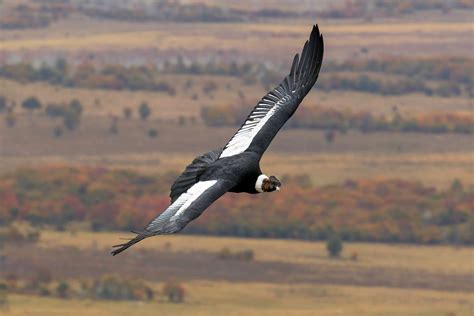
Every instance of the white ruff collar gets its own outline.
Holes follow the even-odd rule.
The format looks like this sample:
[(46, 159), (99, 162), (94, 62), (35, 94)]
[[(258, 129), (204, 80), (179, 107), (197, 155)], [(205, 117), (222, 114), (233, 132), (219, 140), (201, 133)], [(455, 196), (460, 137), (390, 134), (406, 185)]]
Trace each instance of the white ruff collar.
[(255, 188), (257, 192), (262, 193), (264, 192), (262, 187), (264, 179), (270, 179), (265, 174), (261, 174), (257, 179), (256, 183), (255, 184)]

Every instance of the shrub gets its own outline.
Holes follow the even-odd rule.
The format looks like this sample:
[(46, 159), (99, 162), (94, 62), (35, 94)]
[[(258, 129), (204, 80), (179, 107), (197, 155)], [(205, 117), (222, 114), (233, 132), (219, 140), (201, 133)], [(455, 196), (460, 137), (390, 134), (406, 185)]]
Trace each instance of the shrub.
[(343, 248), (343, 244), (341, 239), (338, 234), (332, 233), (327, 240), (326, 245), (327, 250), (330, 256), (334, 258), (339, 256)]
[(151, 114), (151, 109), (148, 104), (147, 102), (142, 102), (140, 106), (139, 107), (139, 114), (141, 119), (146, 121)]
[(154, 138), (158, 136), (158, 131), (156, 129), (152, 128), (148, 130), (148, 135), (150, 138)]
[(149, 300), (153, 299), (154, 294), (153, 290), (141, 281), (130, 281), (114, 275), (104, 275), (94, 280), (92, 285), (88, 288), (84, 289), (95, 299), (115, 300)]
[(52, 273), (50, 269), (46, 267), (40, 267), (36, 269), (35, 273), (32, 278), (29, 285), (29, 289), (36, 290), (40, 291), (42, 287), (48, 284), (52, 281)]
[(5, 120), (7, 127), (12, 128), (16, 125), (17, 119), (15, 115), (12, 113), (10, 113), (6, 115)]
[(131, 108), (127, 107), (126, 106), (123, 110), (123, 114), (124, 118), (129, 119), (131, 119), (133, 114), (133, 112)]
[(63, 128), (60, 126), (56, 126), (53, 130), (53, 135), (57, 138), (61, 137), (63, 133)]
[(168, 298), (169, 302), (176, 303), (181, 303), (184, 301), (185, 291), (184, 287), (179, 283), (175, 281), (169, 281), (164, 284), (163, 288), (163, 292)]
[(8, 288), (6, 283), (4, 282), (0, 282), (0, 309), (5, 309), (7, 306), (8, 308)]
[(38, 295), (43, 296), (49, 296), (51, 295), (51, 291), (49, 289), (46, 285), (39, 285), (38, 289), (37, 292), (38, 290)]
[(332, 130), (327, 130), (324, 135), (326, 143), (330, 144), (333, 143), (333, 142), (335, 138), (335, 132)]
[(41, 104), (39, 100), (35, 97), (33, 96), (26, 99), (22, 102), (22, 107), (30, 112), (41, 108)]
[(0, 96), (0, 113), (5, 112), (6, 112), (8, 108), (7, 105), (7, 101), (5, 97), (4, 96)]
[(251, 249), (246, 249), (239, 251), (232, 252), (229, 248), (225, 247), (224, 246), (217, 254), (217, 258), (225, 260), (233, 260), (250, 261), (254, 260), (254, 251)]
[(115, 135), (118, 134), (119, 130), (118, 123), (118, 119), (117, 117), (113, 117), (111, 123), (110, 128), (109, 126), (109, 131), (110, 133)]
[(64, 281), (63, 281), (59, 283), (56, 288), (56, 292), (57, 296), (64, 299), (64, 298), (68, 298), (70, 295), (70, 287), (68, 283)]

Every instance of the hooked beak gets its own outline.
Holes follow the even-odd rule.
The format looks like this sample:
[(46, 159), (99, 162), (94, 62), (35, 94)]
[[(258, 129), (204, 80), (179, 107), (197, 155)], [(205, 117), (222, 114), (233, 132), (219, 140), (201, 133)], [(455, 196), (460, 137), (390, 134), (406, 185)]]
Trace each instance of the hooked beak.
[(280, 187), (276, 187), (276, 190), (279, 191), (280, 191)]

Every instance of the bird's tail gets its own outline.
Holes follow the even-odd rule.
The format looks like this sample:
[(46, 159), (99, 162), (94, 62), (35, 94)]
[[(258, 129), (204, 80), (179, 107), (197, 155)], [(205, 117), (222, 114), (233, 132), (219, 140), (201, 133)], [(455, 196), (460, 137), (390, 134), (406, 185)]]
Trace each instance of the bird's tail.
[(136, 236), (125, 243), (112, 246), (113, 248), (117, 248), (110, 253), (114, 256), (122, 252), (130, 247), (146, 238), (153, 236), (153, 234), (151, 234), (145, 231), (143, 232), (139, 232), (131, 231), (134, 233), (138, 235)]

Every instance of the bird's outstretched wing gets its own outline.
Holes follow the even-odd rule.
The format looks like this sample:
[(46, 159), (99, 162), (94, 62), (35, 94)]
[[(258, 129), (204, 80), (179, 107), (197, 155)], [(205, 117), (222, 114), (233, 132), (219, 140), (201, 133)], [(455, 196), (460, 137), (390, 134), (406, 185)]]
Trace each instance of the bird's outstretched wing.
[(111, 252), (113, 256), (125, 250), (143, 239), (156, 235), (176, 233), (183, 229), (188, 223), (202, 214), (206, 208), (229, 190), (236, 184), (231, 181), (221, 179), (219, 180), (214, 180), (200, 181), (196, 183), (183, 193), (164, 211), (157, 217), (141, 232), (135, 232), (137, 236), (125, 243), (113, 246), (116, 249)]
[(230, 157), (241, 153), (247, 150), (256, 152), (261, 156), (265, 151), (279, 130), (293, 114), (303, 99), (313, 86), (317, 79), (322, 63), (324, 47), (322, 34), (321, 36), (318, 26), (313, 26), (310, 38), (305, 44), (300, 58), (298, 54), (296, 54), (293, 61), (290, 73), (285, 78), (281, 84), (262, 98), (236, 133), (226, 145), (219, 158)]

